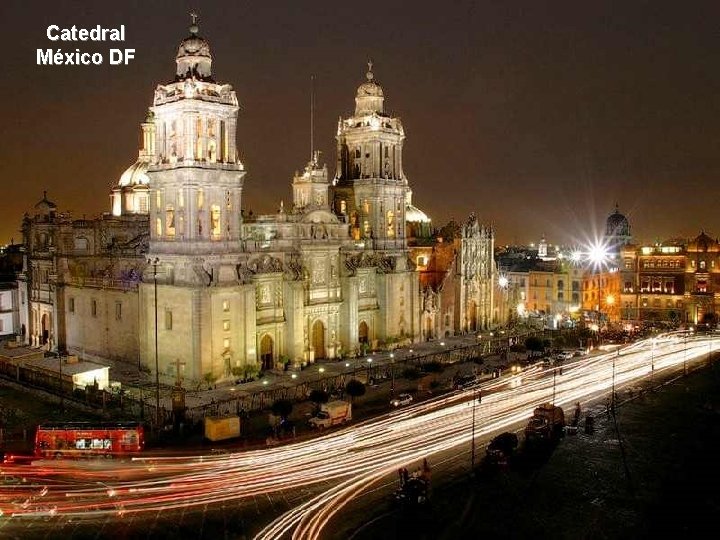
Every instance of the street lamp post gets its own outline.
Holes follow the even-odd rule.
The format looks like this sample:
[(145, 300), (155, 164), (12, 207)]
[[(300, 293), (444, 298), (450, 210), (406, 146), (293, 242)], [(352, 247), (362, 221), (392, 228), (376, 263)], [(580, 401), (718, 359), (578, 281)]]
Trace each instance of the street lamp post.
[(394, 353), (390, 353), (390, 367), (391, 379), (390, 396), (393, 397), (394, 395), (394, 390), (395, 386), (394, 379)]
[(154, 324), (155, 334), (154, 338), (155, 354), (155, 365), (156, 399), (156, 409), (155, 420), (156, 428), (159, 428), (160, 412), (159, 414), (160, 405), (159, 367), (158, 340), (158, 314), (157, 291), (157, 267), (159, 263), (159, 258), (155, 257), (154, 259), (148, 259), (147, 263), (153, 266), (154, 303)]

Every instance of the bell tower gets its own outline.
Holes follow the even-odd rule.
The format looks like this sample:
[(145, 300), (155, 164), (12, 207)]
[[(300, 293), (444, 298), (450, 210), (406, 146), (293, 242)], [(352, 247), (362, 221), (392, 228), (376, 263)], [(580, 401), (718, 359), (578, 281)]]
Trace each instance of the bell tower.
[(208, 42), (200, 36), (195, 14), (187, 37), (180, 43), (176, 57), (175, 81), (157, 87), (151, 109), (154, 121), (154, 153), (147, 172), (150, 182), (150, 200), (151, 252), (182, 254), (216, 252), (218, 241), (239, 241), (241, 221), (241, 197), (245, 170), (237, 155), (235, 138), (238, 112), (238, 101), (232, 85), (214, 82), (212, 71), (212, 55)]
[(372, 69), (372, 62), (368, 62), (367, 80), (359, 86), (356, 94), (354, 115), (346, 119), (339, 118), (336, 137), (337, 143), (337, 168), (332, 191), (333, 210), (348, 220), (352, 237), (375, 249), (384, 250), (407, 249), (405, 233), (405, 203), (408, 190), (408, 183), (402, 169), (402, 147), (405, 136), (401, 120), (384, 113), (384, 91), (375, 79)]

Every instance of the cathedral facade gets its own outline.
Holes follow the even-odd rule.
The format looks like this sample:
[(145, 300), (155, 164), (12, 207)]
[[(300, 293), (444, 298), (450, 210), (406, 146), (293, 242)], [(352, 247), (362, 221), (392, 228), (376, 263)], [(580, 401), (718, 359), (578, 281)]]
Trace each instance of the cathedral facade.
[(406, 208), (412, 208), (410, 188), (402, 167), (404, 132), (400, 119), (384, 113), (384, 94), (370, 67), (356, 94), (354, 115), (338, 120), (336, 173), (332, 178), (316, 154), (292, 180), (292, 204), (270, 215), (246, 216), (243, 211), (243, 187), (246, 169), (238, 157), (236, 135), (238, 100), (232, 86), (213, 79), (211, 49), (194, 24), (177, 50), (175, 80), (158, 86), (142, 129), (142, 145), (137, 162), (124, 173), (111, 193), (111, 212), (92, 220), (73, 220), (44, 197), (24, 222), (25, 265), (19, 279), (23, 336), (28, 344), (99, 358), (114, 358), (159, 369), (161, 375), (195, 380), (228, 376), (248, 368), (270, 369), (351, 355), (384, 342), (415, 342), (421, 338), (419, 273), (410, 257), (406, 232)]

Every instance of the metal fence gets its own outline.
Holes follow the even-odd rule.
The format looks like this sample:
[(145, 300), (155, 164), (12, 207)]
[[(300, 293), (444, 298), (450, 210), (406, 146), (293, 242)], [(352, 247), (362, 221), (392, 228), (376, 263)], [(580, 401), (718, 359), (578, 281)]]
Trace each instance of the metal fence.
[[(352, 371), (320, 377), (314, 380), (287, 384), (236, 396), (185, 409), (186, 421), (192, 423), (199, 422), (208, 415), (234, 414), (242, 415), (267, 409), (279, 398), (298, 402), (306, 400), (314, 389), (323, 390), (331, 394), (342, 394), (348, 381), (353, 377), (366, 383), (402, 375), (403, 371), (409, 368), (421, 370), (430, 363), (448, 365), (471, 361), (506, 350), (512, 341), (520, 343), (529, 336), (543, 335), (542, 331), (529, 332), (498, 337), (492, 340), (460, 346), (448, 346), (436, 351), (401, 358), (379, 365), (361, 364), (359, 359), (355, 359), (356, 366)], [(158, 418), (159, 426), (172, 421), (172, 410), (161, 403), (159, 415), (153, 397), (155, 390), (154, 386), (143, 398), (123, 392), (114, 392), (87, 387), (83, 389), (73, 387), (72, 381), (64, 378), (60, 381), (60, 375), (0, 359), (0, 375), (24, 385), (48, 391), (70, 401), (91, 407), (99, 412), (115, 413), (120, 412), (124, 417), (146, 420), (153, 425)], [(167, 396), (163, 396), (163, 401), (168, 401)]]

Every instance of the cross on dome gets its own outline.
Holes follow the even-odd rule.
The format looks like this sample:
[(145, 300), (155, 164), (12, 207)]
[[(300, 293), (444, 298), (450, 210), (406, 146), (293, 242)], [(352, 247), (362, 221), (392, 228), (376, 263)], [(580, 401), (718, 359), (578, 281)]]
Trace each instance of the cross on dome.
[(372, 71), (373, 64), (372, 60), (368, 60), (367, 64), (368, 66), (368, 72), (366, 73), (366, 77), (368, 81), (372, 81), (374, 77), (374, 75)]
[(191, 25), (189, 28), (190, 34), (194, 35), (198, 34), (199, 30), (199, 28), (197, 24), (199, 18), (197, 12), (193, 9), (189, 14), (191, 18)]

